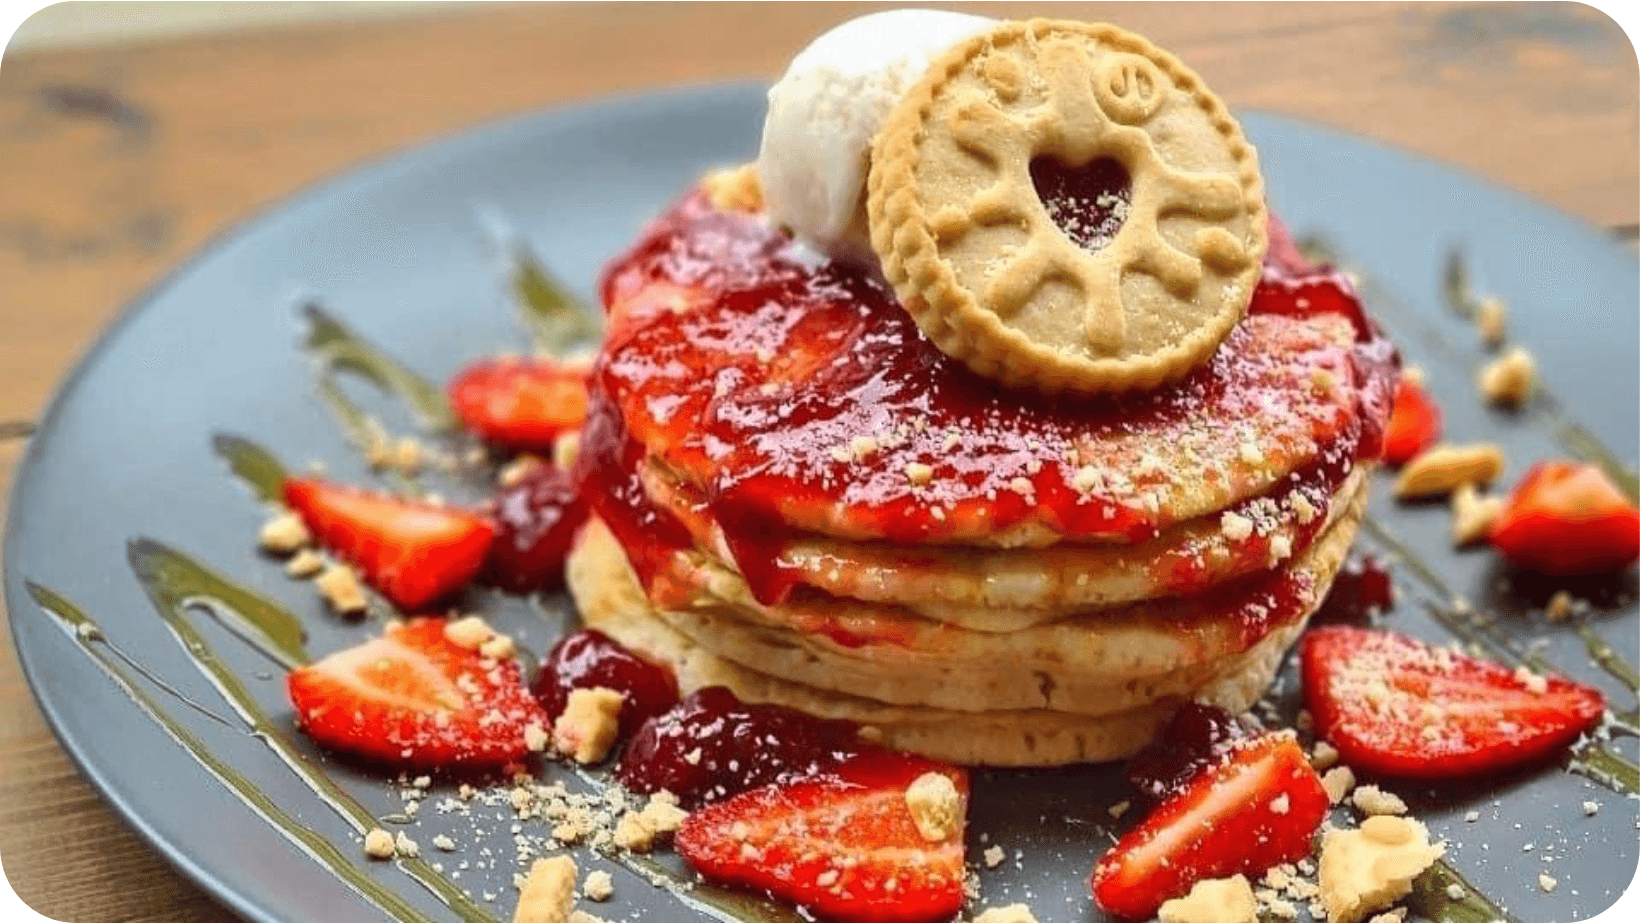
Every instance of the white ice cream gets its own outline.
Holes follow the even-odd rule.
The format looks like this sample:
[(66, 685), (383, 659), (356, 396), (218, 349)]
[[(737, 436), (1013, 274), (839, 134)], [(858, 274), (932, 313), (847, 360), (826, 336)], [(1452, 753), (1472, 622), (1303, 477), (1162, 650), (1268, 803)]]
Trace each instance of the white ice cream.
[(772, 87), (757, 165), (770, 221), (790, 228), (799, 239), (830, 256), (855, 260), (873, 260), (866, 228), (864, 195), (871, 143), (894, 104), (926, 71), (932, 59), (964, 39), (994, 25), (994, 19), (944, 11), (896, 10), (871, 14), (845, 22), (817, 38), (794, 58), (784, 76)]

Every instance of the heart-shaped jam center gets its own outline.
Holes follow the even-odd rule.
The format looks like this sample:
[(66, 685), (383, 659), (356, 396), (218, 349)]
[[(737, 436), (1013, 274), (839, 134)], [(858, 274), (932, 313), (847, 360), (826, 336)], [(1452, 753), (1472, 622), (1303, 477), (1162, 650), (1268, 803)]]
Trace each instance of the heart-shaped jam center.
[(1035, 190), (1051, 219), (1073, 241), (1090, 252), (1099, 250), (1113, 239), (1126, 219), (1131, 201), (1131, 182), (1127, 169), (1113, 158), (1097, 158), (1079, 168), (1071, 168), (1051, 156), (1038, 156), (1031, 161), (1030, 172)]

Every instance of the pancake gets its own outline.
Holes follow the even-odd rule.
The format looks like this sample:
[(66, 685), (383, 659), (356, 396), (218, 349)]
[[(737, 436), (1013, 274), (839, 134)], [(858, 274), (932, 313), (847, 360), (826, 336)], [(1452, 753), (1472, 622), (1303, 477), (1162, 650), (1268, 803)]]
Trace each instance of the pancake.
[[(901, 608), (824, 598), (765, 607), (750, 597), (731, 571), (699, 555), (695, 560), (693, 601), (657, 600), (672, 625), (719, 653), (817, 685), (847, 688), (841, 677), (887, 675), (935, 695), (957, 696), (971, 674), (1005, 676), (1017, 687), (1012, 698), (1035, 698), (1043, 675), (1056, 686), (1078, 679), (1104, 682), (1149, 677), (1218, 662), (1246, 651), (1271, 631), (1299, 619), (1320, 603), (1353, 538), (1361, 511), (1359, 503), (1314, 546), (1288, 566), (1195, 597), (1145, 602), (1114, 610), (1101, 610), (1008, 633), (975, 632), (918, 617)], [(918, 693), (908, 692), (904, 701), (917, 702)]]
[(751, 669), (701, 647), (661, 619), (636, 582), (618, 546), (594, 522), (583, 532), (568, 560), (566, 580), (586, 624), (601, 631), (629, 649), (671, 666), (685, 695), (707, 686), (725, 686), (745, 701), (779, 704), (825, 718), (845, 719), (868, 726), (862, 731), (892, 748), (914, 752), (933, 759), (971, 765), (1048, 766), (1119, 759), (1130, 755), (1152, 739), (1176, 708), (1188, 699), (1211, 703), (1235, 713), (1246, 711), (1270, 683), (1288, 643), (1302, 629), (1302, 622), (1271, 635), (1232, 670), (1214, 676), (1189, 696), (1171, 697), (1136, 708), (1095, 717), (1042, 709), (999, 709), (968, 711), (888, 704), (865, 696), (828, 691)]
[[(758, 600), (767, 602), (786, 595), (784, 585), (801, 584), (840, 598), (901, 605), (921, 616), (978, 631), (1009, 632), (1094, 609), (1194, 593), (1265, 570), (1294, 554), (1300, 554), (1347, 509), (1363, 483), (1364, 470), (1357, 468), (1329, 498), (1318, 484), (1298, 484), (1275, 500), (1256, 499), (1238, 506), (1236, 513), (1257, 526), (1235, 540), (1225, 533), (1223, 515), (1178, 524), (1143, 546), (1057, 545), (1042, 549), (990, 549), (850, 542), (812, 534), (795, 534), (782, 540), (774, 554), (783, 573), (774, 587), (749, 587)], [(639, 473), (648, 496), (686, 528), (697, 547), (722, 562), (735, 561), (723, 533), (700, 498), (662, 467), (648, 462)]]
[(771, 524), (849, 540), (935, 545), (1044, 546), (1066, 541), (1145, 542), (1170, 525), (1211, 515), (1275, 488), (1295, 472), (1324, 468), (1340, 480), (1387, 415), (1394, 351), (1357, 318), (1358, 307), (1342, 278), (1326, 273), (1262, 282), (1246, 317), (1209, 361), (1172, 387), (1138, 396), (1072, 400), (1011, 391), (974, 375), (932, 346), (881, 283), (837, 264), (814, 265), (756, 216), (720, 214), (695, 195), (658, 221), (606, 278), (605, 293), (618, 327), (600, 362), (593, 389), (612, 404), (628, 435), (709, 499), (719, 522)]

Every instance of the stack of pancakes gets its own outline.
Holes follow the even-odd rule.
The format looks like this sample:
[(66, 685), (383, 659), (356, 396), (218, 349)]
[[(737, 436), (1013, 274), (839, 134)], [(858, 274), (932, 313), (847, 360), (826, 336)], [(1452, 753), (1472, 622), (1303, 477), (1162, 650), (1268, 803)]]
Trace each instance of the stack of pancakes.
[(976, 377), (928, 343), (879, 280), (835, 264), (816, 265), (755, 216), (721, 211), (697, 193), (672, 208), (605, 277), (612, 329), (593, 379), (592, 408), (576, 468), (597, 512), (571, 555), (567, 580), (587, 624), (674, 668), (684, 691), (722, 684), (741, 698), (859, 722), (889, 746), (963, 764), (1051, 765), (1125, 757), (1149, 741), (1180, 703), (1197, 699), (1240, 713), (1260, 696), (1337, 573), (1363, 513), (1365, 484), (1393, 377), (1393, 352), (1350, 311), (1261, 311), (1260, 299), (1355, 305), (1338, 277), (1270, 270), (1247, 316), (1210, 361), (1174, 386), (1125, 399), (1053, 398), (1013, 391)]

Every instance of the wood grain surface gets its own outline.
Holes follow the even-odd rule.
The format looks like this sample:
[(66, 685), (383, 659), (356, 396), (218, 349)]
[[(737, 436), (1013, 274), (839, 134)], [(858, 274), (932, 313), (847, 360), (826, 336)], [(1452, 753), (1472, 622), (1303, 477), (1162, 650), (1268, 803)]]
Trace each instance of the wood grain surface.
[[(509, 4), (478, 6), (397, 21), (295, 27), (12, 55), (0, 62), (0, 504), (54, 385), (118, 309), (215, 235), (341, 168), (497, 118), (570, 101), (682, 83), (771, 78), (808, 38), (865, 7), (827, 4)], [(1632, 238), (1640, 208), (1640, 87), (1634, 50), (1620, 28), (1596, 10), (1572, 4), (1110, 4), (974, 4), (969, 10), (1107, 20), (1144, 32), (1194, 66), (1231, 105), (1297, 115), (1374, 137), (1456, 164)], [(106, 809), (59, 749), (30, 698), (7, 636), (0, 658), (0, 864), (15, 891), (39, 913), (62, 920), (214, 920), (230, 913), (177, 874)]]

